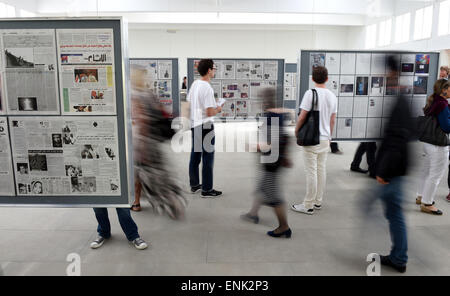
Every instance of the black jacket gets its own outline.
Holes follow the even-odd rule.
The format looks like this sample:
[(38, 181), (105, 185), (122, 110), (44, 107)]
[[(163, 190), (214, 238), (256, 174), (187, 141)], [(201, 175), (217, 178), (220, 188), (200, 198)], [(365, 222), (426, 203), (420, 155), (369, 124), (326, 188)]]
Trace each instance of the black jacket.
[(387, 181), (395, 177), (406, 175), (409, 162), (409, 154), (408, 143), (414, 135), (415, 123), (411, 118), (410, 105), (407, 98), (403, 97), (399, 97), (395, 106), (391, 114), (389, 122), (384, 132), (384, 137), (376, 158), (376, 175)]

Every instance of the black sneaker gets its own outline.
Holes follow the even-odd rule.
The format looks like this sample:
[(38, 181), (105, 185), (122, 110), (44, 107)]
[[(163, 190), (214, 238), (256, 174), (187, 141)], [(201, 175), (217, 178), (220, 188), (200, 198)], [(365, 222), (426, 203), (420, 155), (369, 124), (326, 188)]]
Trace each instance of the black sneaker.
[(351, 167), (350, 169), (351, 171), (365, 174), (369, 171), (367, 170), (362, 169), (359, 167)]
[(391, 267), (401, 273), (407, 272), (406, 271), (406, 265), (398, 265), (394, 263), (390, 260), (389, 256), (384, 256), (380, 255), (380, 260), (381, 264), (387, 266)]
[(196, 193), (201, 189), (202, 185), (200, 183), (199, 185), (192, 187), (191, 188), (191, 193)]
[(201, 192), (203, 193), (201, 193), (203, 197), (214, 197), (222, 195), (222, 192), (221, 191), (217, 191), (213, 189), (207, 192), (203, 191)]

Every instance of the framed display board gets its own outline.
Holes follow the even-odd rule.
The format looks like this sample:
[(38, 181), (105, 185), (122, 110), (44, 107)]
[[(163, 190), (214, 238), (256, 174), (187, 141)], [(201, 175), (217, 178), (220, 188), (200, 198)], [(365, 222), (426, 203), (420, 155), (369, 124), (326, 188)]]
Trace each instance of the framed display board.
[(131, 141), (131, 114), (126, 75), (128, 69), (125, 44), (127, 30), (121, 18), (33, 18), (0, 20), (0, 111), (0, 206), (59, 207), (129, 207), (134, 195), (133, 169), (133, 161)]
[(151, 89), (159, 99), (159, 100), (164, 107), (164, 110), (174, 118), (179, 117), (180, 113), (179, 83), (178, 64), (178, 58), (130, 58), (130, 65), (139, 65), (143, 67), (147, 70), (147, 76), (145, 80), (146, 82), (147, 88)]
[[(213, 60), (217, 69), (215, 78), (210, 81), (213, 88), (216, 99), (223, 98), (227, 101), (223, 107), (223, 111), (217, 117), (228, 120), (240, 120), (251, 119), (260, 117), (262, 113), (261, 92), (264, 88), (271, 87), (276, 89), (277, 97), (277, 106), (283, 106), (284, 59), (220, 59), (218, 58)], [(201, 58), (188, 58), (188, 90), (194, 81), (201, 77), (197, 71), (197, 65)]]
[(286, 63), (285, 66), (284, 82), (283, 95), (284, 93), (283, 100), (283, 107), (289, 109), (295, 109), (296, 107), (296, 102), (297, 94), (296, 96), (297, 88), (297, 64), (295, 63)]
[[(433, 52), (372, 51), (335, 51), (314, 50), (312, 51), (300, 51), (298, 73), (303, 73), (299, 80), (300, 86), (297, 100), (296, 108), (297, 110), (306, 91), (314, 87), (312, 79), (312, 71), (315, 66), (325, 66), (328, 70), (328, 80), (326, 84), (327, 88), (335, 94), (338, 100), (338, 108), (336, 124), (332, 134), (333, 140), (342, 141), (372, 141), (381, 139), (392, 109), (395, 105), (399, 95), (407, 96), (414, 118), (422, 114), (422, 109), (425, 105), (427, 95), (431, 94), (438, 74), (439, 58), (439, 53)], [(387, 77), (386, 57), (390, 55), (395, 55), (398, 61), (398, 77)]]

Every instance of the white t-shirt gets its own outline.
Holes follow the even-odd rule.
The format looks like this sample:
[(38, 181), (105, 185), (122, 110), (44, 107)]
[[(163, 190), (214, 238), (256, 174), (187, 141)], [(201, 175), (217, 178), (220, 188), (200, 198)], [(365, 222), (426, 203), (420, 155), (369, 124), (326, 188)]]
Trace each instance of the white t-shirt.
[[(331, 140), (332, 132), (330, 129), (330, 121), (332, 113), (337, 113), (337, 99), (335, 95), (329, 90), (324, 88), (315, 88), (318, 96), (317, 101), (317, 110), (319, 111), (320, 123), (320, 128), (319, 126), (320, 134), (320, 140)], [(305, 92), (305, 93), (301, 103), (300, 108), (306, 111), (311, 111), (313, 94), (311, 89)]]
[(217, 104), (214, 97), (214, 90), (208, 82), (201, 80), (196, 80), (191, 86), (186, 100), (190, 102), (190, 109), (191, 123), (193, 128), (209, 121), (213, 122), (215, 117), (207, 117), (206, 112), (206, 108), (216, 108)]

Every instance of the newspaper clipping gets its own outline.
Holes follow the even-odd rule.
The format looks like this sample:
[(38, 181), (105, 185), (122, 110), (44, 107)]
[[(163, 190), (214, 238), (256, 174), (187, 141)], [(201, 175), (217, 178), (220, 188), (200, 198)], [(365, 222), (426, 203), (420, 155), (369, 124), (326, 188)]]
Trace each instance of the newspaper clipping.
[(13, 174), (11, 160), (11, 156), (7, 122), (7, 118), (0, 118), (0, 196), (14, 196), (15, 192), (13, 178)]
[(57, 34), (58, 62), (60, 71), (60, 86), (62, 110), (62, 115), (84, 115), (116, 115), (116, 102), (115, 85), (113, 31), (112, 29), (58, 29)]
[(55, 31), (50, 29), (35, 29), (25, 30), (0, 30), (1, 39), (0, 44), (2, 56), (1, 71), (3, 75), (5, 89), (2, 95), (7, 103), (8, 113), (12, 115), (24, 114), (47, 115), (60, 114), (57, 84), (56, 57), (55, 46)]
[(121, 195), (118, 148), (117, 118), (113, 117), (91, 117), (75, 118), (66, 116), (57, 118), (37, 117), (10, 117), (9, 122), (11, 129), (11, 138), (13, 150), (13, 167), (16, 172), (16, 180), (17, 192), (19, 196), (30, 195), (57, 196), (76, 195), (106, 195), (117, 196)]

